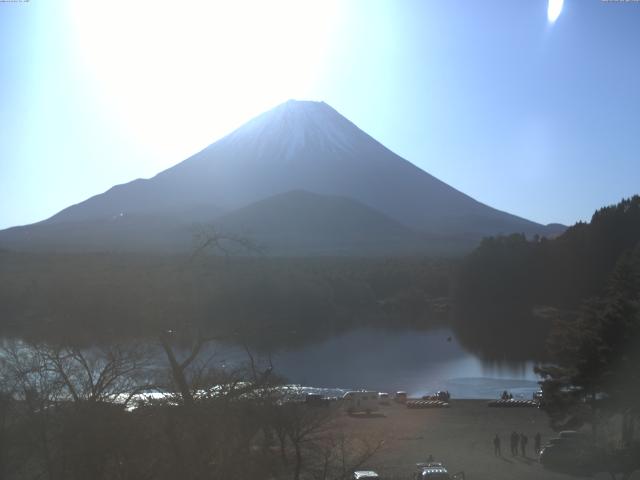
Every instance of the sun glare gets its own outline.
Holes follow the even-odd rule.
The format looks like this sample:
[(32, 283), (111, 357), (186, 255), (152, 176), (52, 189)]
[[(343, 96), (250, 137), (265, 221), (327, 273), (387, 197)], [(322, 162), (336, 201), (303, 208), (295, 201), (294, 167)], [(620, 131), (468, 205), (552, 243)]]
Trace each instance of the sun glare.
[(291, 97), (306, 97), (322, 71), (329, 46), (331, 30), (336, 21), (337, 7), (333, 2), (310, 2), (291, 0), (273, 2), (253, 1), (214, 2), (200, 1), (170, 2), (145, 1), (129, 2), (87, 2), (79, 0), (71, 4), (74, 43), (83, 62), (94, 79), (102, 99), (128, 131), (143, 143), (181, 151), (202, 147), (229, 129), (229, 125), (238, 124), (255, 114)]
[(562, 11), (564, 0), (548, 0), (548, 8), (547, 13), (549, 23), (554, 23), (559, 17)]

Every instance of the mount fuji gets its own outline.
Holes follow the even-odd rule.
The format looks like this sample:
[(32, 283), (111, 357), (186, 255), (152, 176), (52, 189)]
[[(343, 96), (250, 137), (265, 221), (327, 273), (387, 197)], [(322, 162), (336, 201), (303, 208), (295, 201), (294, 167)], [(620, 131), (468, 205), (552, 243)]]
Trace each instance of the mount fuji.
[(324, 102), (296, 101), (290, 100), (260, 115), (198, 153), (149, 179), (138, 179), (111, 189), (65, 209), (48, 219), (31, 225), (11, 228), (0, 232), (0, 247), (19, 250), (62, 251), (134, 251), (177, 252), (191, 250), (194, 227), (199, 224), (212, 224), (219, 230), (253, 239), (271, 253), (282, 255), (350, 255), (460, 252), (471, 249), (483, 236), (516, 233), (554, 235), (565, 229), (560, 225), (542, 225), (490, 207), (449, 186), (386, 148)]

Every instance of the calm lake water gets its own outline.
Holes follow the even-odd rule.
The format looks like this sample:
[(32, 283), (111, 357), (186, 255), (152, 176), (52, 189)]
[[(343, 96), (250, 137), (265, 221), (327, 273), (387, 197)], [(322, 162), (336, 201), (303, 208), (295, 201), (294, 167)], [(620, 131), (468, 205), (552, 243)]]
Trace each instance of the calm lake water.
[[(293, 383), (315, 387), (349, 389), (368, 389), (392, 392), (405, 389), (411, 396), (419, 396), (439, 390), (449, 390), (453, 398), (496, 398), (505, 388), (518, 397), (531, 398), (533, 392), (538, 388), (536, 376), (533, 371), (534, 362), (489, 364), (464, 349), (456, 340), (451, 330), (445, 328), (427, 331), (392, 331), (366, 328), (349, 332), (317, 344), (300, 348), (282, 350), (273, 354), (272, 359), (275, 370)], [(218, 346), (218, 354), (222, 361), (240, 360), (245, 353), (236, 348)]]
[[(318, 343), (297, 348), (283, 349), (272, 353), (271, 358), (276, 373), (285, 377), (290, 383), (308, 387), (316, 387), (331, 395), (341, 395), (345, 390), (364, 389), (392, 392), (404, 390), (411, 396), (420, 396), (440, 390), (448, 390), (454, 398), (494, 399), (504, 390), (508, 390), (516, 397), (529, 399), (538, 387), (538, 379), (533, 371), (534, 362), (515, 363), (511, 362), (488, 363), (463, 348), (457, 341), (453, 332), (446, 328), (430, 330), (392, 330), (369, 328), (363, 328), (342, 334)], [(200, 352), (203, 358), (210, 358), (221, 367), (230, 367), (248, 362), (247, 353), (242, 347), (226, 344), (209, 344), (208, 351)], [(155, 341), (147, 345), (157, 360), (156, 367), (166, 368), (166, 357)], [(266, 363), (266, 359), (257, 356), (258, 362)]]

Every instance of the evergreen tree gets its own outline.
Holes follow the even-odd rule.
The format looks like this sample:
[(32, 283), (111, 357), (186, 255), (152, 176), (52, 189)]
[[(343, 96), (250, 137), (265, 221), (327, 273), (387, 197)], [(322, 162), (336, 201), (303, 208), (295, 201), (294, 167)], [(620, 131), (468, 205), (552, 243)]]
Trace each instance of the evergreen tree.
[(621, 413), (633, 424), (640, 414), (638, 398), (640, 394), (640, 355), (638, 349), (640, 345), (640, 242), (633, 251), (623, 254), (611, 275), (603, 296), (586, 302), (581, 311), (571, 318), (560, 318), (556, 320), (548, 344), (553, 364), (540, 367), (536, 370), (543, 376), (544, 408), (549, 413), (552, 424), (557, 429), (576, 428), (590, 422), (595, 427), (599, 419), (614, 413)]

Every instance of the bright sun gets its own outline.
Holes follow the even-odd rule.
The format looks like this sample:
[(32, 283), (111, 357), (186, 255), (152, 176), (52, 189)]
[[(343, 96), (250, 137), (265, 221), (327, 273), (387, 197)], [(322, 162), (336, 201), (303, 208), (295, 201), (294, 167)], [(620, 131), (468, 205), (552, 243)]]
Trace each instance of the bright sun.
[(560, 15), (562, 11), (564, 0), (548, 0), (548, 8), (547, 13), (549, 23), (554, 23)]
[(210, 2), (197, 0), (174, 2), (143, 1), (127, 2), (89, 2), (78, 0), (71, 4), (70, 15), (73, 26), (73, 41), (78, 47), (82, 61), (96, 81), (105, 104), (137, 139), (145, 143), (172, 138), (178, 151), (186, 144), (200, 147), (213, 140), (212, 135), (230, 124), (239, 124), (246, 118), (289, 98), (308, 96), (315, 81), (321, 73), (338, 11), (334, 1), (308, 2), (299, 0)]

